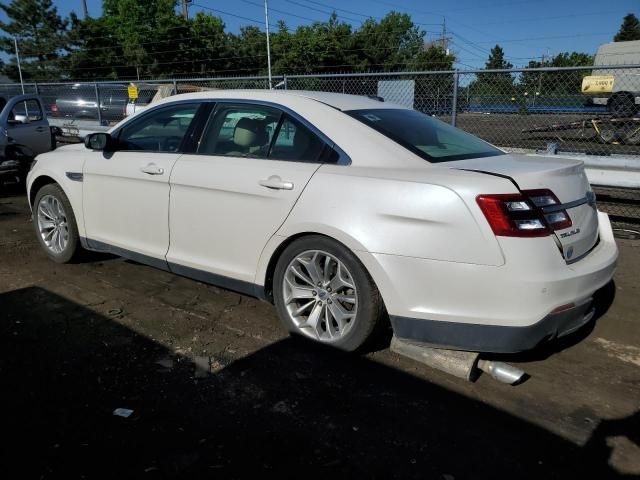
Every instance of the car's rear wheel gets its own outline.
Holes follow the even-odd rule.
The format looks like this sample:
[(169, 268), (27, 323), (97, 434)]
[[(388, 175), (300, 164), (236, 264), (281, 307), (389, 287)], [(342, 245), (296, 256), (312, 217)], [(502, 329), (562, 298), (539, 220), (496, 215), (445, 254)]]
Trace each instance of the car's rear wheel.
[(384, 321), (386, 315), (381, 296), (373, 280), (355, 255), (342, 245), (326, 237), (315, 235), (298, 239), (287, 247), (279, 258), (274, 274), (274, 299), (279, 315), (289, 331), (315, 341), (348, 351), (353, 351), (363, 346), (376, 330)]
[(33, 207), (33, 221), (40, 244), (51, 259), (59, 263), (68, 263), (79, 250), (79, 236), (75, 217), (68, 198), (60, 186), (56, 184), (48, 184), (41, 188), (36, 195)]

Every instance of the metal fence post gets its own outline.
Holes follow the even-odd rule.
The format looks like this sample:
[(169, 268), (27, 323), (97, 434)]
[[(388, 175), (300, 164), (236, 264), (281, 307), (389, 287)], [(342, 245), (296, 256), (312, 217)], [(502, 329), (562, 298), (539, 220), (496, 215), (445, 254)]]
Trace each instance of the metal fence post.
[(177, 81), (175, 78), (173, 81), (173, 95), (177, 95), (178, 93)]
[(38, 95), (40, 94), (39, 87), (37, 82), (34, 82), (34, 86), (35, 94)]
[(98, 82), (94, 83), (96, 101), (97, 115), (98, 121), (101, 126), (102, 124), (102, 115), (101, 104), (99, 88)]
[(453, 89), (452, 104), (451, 121), (451, 125), (455, 127), (456, 126), (457, 114), (458, 93), (459, 81), (459, 73), (457, 69), (453, 72)]
[(287, 75), (285, 74), (284, 73), (283, 78), (284, 90), (287, 90), (288, 88), (288, 84)]

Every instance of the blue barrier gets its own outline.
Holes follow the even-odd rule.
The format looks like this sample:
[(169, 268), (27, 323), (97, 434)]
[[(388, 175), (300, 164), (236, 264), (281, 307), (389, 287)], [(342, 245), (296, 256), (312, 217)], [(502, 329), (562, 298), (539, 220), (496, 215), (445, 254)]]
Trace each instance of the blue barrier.
[[(580, 107), (560, 106), (530, 106), (525, 108), (527, 112), (536, 113), (591, 113), (596, 114), (607, 113), (607, 108), (603, 106), (584, 106)], [(461, 108), (463, 112), (478, 113), (520, 113), (523, 107), (516, 105), (489, 105), (485, 106), (469, 106)]]

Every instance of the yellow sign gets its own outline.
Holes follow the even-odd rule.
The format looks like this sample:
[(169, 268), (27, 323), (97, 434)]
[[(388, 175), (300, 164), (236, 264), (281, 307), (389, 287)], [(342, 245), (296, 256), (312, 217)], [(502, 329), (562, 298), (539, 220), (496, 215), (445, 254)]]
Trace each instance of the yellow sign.
[(614, 81), (614, 76), (587, 76), (583, 78), (582, 85), (582, 93), (610, 93), (613, 91)]
[(134, 84), (130, 84), (128, 87), (128, 98), (131, 99), (137, 99), (139, 95), (139, 88)]

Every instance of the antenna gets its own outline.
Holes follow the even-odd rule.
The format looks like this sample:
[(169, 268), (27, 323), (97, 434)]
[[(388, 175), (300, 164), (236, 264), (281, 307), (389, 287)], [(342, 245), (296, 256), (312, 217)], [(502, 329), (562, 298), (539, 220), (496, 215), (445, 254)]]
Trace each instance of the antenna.
[(24, 84), (23, 79), (19, 54), (18, 45), (16, 37), (13, 37), (17, 64), (19, 75), (22, 91), (23, 94), (25, 94)]

